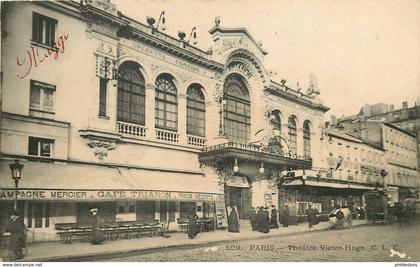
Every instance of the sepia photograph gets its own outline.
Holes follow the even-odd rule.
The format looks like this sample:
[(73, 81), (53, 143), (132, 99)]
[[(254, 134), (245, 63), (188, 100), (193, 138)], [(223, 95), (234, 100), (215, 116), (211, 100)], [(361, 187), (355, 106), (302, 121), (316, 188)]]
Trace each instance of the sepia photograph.
[(420, 0), (311, 0), (112, 0), (0, 1), (1, 16), (0, 123), (0, 267), (72, 266), (76, 261), (85, 266), (121, 265), (155, 263), (248, 263), (332, 263), (383, 264), (387, 266), (418, 267), (420, 257)]

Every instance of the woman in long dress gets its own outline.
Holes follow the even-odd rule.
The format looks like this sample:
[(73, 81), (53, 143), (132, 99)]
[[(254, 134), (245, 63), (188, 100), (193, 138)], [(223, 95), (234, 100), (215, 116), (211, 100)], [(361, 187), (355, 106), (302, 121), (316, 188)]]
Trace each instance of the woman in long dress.
[(235, 232), (239, 233), (239, 226), (238, 215), (236, 211), (235, 207), (232, 207), (232, 210), (229, 216), (228, 217), (228, 231), (231, 232)]
[(102, 234), (98, 228), (98, 209), (96, 208), (94, 208), (90, 210), (90, 211), (93, 217), (93, 221), (91, 238), (90, 242), (95, 245), (103, 243), (105, 239), (104, 235)]
[(195, 211), (191, 209), (190, 210), (188, 217), (188, 237), (191, 239), (198, 235), (199, 230), (197, 225), (197, 221), (198, 217)]

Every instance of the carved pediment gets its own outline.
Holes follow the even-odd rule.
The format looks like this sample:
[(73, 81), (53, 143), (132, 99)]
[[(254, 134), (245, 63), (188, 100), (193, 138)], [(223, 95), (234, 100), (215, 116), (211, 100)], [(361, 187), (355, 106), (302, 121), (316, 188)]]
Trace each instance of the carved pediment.
[(257, 42), (250, 34), (245, 28), (223, 28), (217, 25), (208, 32), (213, 36), (214, 44), (212, 48), (214, 59), (221, 59), (224, 55), (228, 54), (233, 51), (239, 49), (243, 49), (251, 51), (258, 59), (262, 61), (264, 57), (268, 52), (263, 49), (261, 42)]

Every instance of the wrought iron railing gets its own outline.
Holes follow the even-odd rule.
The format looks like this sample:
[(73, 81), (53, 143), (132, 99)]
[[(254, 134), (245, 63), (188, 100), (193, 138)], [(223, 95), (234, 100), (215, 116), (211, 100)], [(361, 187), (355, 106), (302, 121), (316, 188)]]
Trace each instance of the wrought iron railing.
[(205, 147), (201, 150), (204, 152), (209, 152), (218, 150), (223, 149), (231, 148), (235, 148), (247, 151), (254, 152), (258, 152), (263, 153), (269, 155), (279, 156), (288, 158), (301, 160), (310, 161), (312, 160), (311, 157), (299, 155), (291, 153), (281, 152), (273, 152), (268, 149), (265, 149), (264, 147), (252, 144), (244, 144), (233, 142), (227, 142), (229, 143), (225, 143), (207, 147)]

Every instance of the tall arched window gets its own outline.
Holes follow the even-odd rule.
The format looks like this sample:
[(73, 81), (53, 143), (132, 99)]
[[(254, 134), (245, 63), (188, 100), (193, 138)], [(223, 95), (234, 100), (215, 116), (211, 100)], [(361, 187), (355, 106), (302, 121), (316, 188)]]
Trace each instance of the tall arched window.
[(311, 156), (311, 146), (310, 141), (311, 143), (310, 129), (310, 125), (309, 121), (305, 121), (303, 125), (303, 140), (304, 152), (304, 156), (309, 157)]
[(187, 134), (205, 137), (205, 99), (201, 89), (201, 85), (194, 84), (189, 87), (187, 91)]
[(273, 110), (271, 114), (271, 120), (270, 120), (272, 127), (273, 130), (276, 130), (281, 131), (281, 123), (280, 112), (277, 110)]
[(296, 127), (296, 122), (295, 120), (291, 115), (288, 120), (289, 140), (289, 152), (293, 154), (296, 154), (297, 152), (297, 146)]
[(119, 71), (118, 85), (117, 120), (122, 121), (138, 124), (145, 125), (145, 81), (143, 75), (140, 73), (138, 65), (132, 62), (128, 62), (121, 65), (118, 71)]
[(178, 102), (177, 101), (177, 90), (175, 85), (173, 81), (173, 77), (168, 74), (161, 74), (156, 80), (155, 84), (156, 88), (155, 107), (155, 127), (157, 128), (171, 130), (176, 131), (177, 129), (178, 116), (177, 109)]
[(230, 74), (226, 79), (224, 86), (224, 98), (226, 101), (226, 107), (224, 116), (225, 130), (227, 137), (230, 141), (236, 142), (244, 144), (248, 144), (250, 140), (250, 98), (248, 90), (246, 85), (244, 82), (242, 77), (236, 74)]

